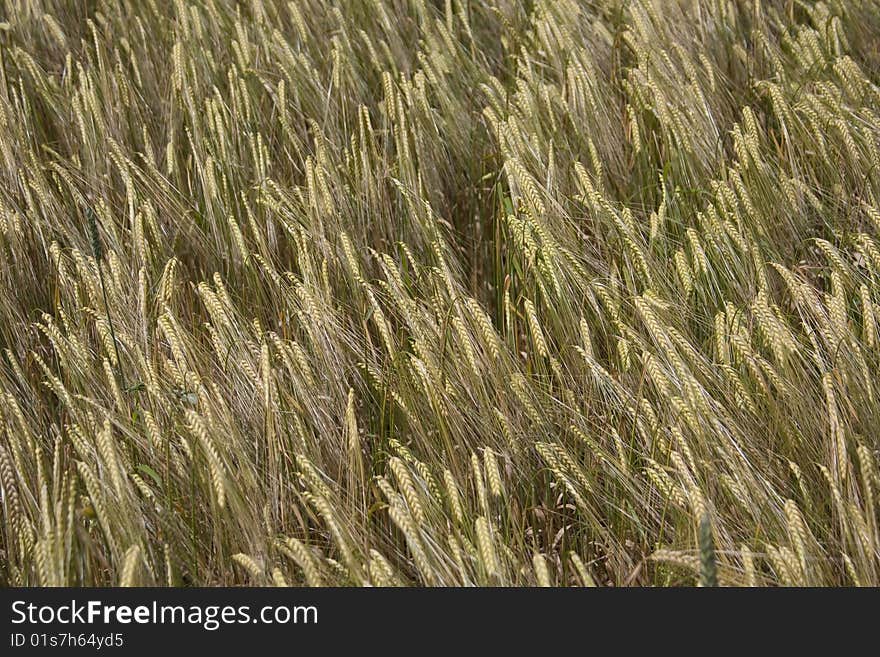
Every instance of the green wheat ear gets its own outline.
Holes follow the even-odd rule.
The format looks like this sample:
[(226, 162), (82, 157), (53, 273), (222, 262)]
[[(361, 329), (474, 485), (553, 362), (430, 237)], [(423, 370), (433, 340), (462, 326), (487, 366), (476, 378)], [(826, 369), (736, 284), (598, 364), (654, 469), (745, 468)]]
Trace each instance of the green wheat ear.
[(102, 260), (104, 255), (103, 248), (99, 235), (96, 217), (94, 210), (89, 206), (86, 210), (93, 254), (98, 264)]
[(705, 587), (718, 587), (716, 558), (712, 527), (707, 513), (701, 517), (699, 532), (700, 560), (700, 586)]
[(93, 254), (96, 260), (105, 308), (109, 327), (114, 347), (116, 364), (117, 368), (121, 368), (121, 361), (119, 355), (118, 345), (109, 305), (101, 262), (103, 260), (104, 252), (98, 229), (96, 214), (91, 207), (87, 207), (86, 212), (88, 223)]

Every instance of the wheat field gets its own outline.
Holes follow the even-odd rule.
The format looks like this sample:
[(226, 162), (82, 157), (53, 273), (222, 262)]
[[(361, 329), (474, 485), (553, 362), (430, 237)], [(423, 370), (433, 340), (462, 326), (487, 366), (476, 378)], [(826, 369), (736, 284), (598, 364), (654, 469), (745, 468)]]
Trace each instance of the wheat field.
[(880, 586), (880, 3), (876, 0), (197, 0), (3, 0), (0, 20), (0, 586), (208, 586)]

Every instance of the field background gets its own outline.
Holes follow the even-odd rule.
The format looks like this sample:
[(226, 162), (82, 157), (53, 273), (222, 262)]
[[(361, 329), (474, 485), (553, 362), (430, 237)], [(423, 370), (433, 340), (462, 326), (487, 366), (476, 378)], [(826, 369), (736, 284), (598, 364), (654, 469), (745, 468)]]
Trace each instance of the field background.
[(880, 5), (877, 1), (709, 0), (295, 0), (4, 0), (0, 16), (0, 585), (880, 585), (880, 385)]

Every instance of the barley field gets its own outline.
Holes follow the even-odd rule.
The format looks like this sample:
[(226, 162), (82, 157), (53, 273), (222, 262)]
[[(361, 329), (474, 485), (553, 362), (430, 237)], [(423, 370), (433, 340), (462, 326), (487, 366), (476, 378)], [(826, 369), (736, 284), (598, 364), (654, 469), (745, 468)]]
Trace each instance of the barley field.
[(2, 0), (0, 18), (0, 585), (205, 586), (880, 586), (880, 2), (875, 0)]

